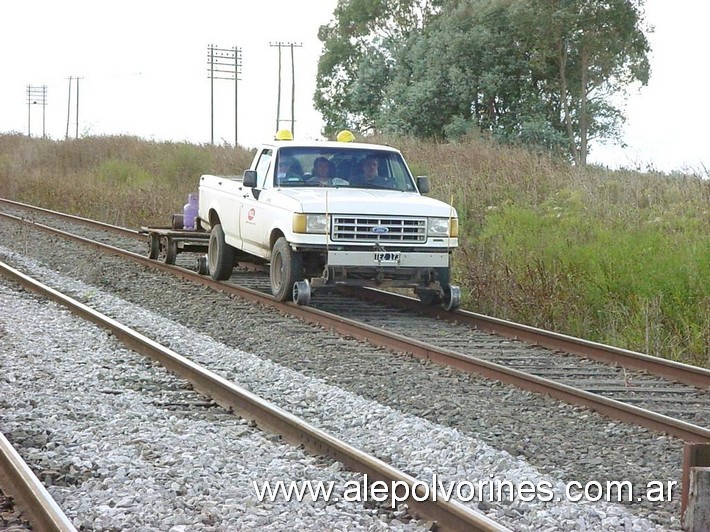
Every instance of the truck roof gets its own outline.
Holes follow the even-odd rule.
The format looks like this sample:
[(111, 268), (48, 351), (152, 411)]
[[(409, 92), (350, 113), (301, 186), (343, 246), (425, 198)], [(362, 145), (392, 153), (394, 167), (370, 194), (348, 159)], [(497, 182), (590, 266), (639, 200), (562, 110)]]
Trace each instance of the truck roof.
[(309, 140), (302, 141), (292, 140), (273, 140), (268, 142), (264, 142), (261, 146), (268, 146), (276, 148), (287, 147), (319, 147), (328, 148), (351, 149), (374, 149), (395, 152), (399, 153), (399, 150), (390, 146), (377, 144), (367, 143), (348, 142)]

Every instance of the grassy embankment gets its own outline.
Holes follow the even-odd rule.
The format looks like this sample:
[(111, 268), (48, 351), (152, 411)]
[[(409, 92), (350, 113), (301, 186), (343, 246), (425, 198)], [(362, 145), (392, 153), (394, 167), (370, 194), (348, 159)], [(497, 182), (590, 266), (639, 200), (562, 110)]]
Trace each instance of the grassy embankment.
[[(597, 168), (576, 169), (521, 150), (500, 147), (479, 139), (445, 145), (400, 139), (391, 142), (402, 149), (416, 175), (429, 174), (435, 198), (454, 201), (460, 217), (462, 247), (455, 257), (455, 279), (464, 289), (465, 307), (475, 311), (610, 344), (707, 367), (710, 362), (710, 180), (698, 176), (666, 175), (654, 172), (608, 171)], [(189, 192), (195, 191), (200, 173), (239, 174), (248, 166), (252, 153), (227, 147), (151, 142), (129, 137), (97, 137), (66, 141), (30, 139), (20, 135), (0, 135), (0, 196), (136, 228), (142, 225), (168, 225), (172, 213), (180, 212)]]

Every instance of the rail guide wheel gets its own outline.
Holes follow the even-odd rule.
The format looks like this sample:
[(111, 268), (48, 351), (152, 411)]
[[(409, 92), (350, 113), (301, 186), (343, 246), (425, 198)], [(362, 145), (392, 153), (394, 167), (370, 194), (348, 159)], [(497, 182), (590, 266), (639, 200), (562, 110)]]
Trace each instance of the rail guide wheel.
[(198, 274), (203, 275), (209, 275), (209, 268), (208, 259), (207, 255), (200, 255), (197, 259), (197, 263), (196, 270)]
[(162, 246), (164, 253), (163, 257), (163, 261), (165, 264), (174, 265), (176, 260), (177, 254), (178, 253), (176, 240), (169, 237), (165, 237), (166, 242)]
[(148, 257), (154, 260), (159, 258), (160, 254), (160, 236), (154, 233), (150, 233), (148, 237)]
[(444, 299), (443, 303), (444, 307), (447, 311), (451, 311), (456, 309), (460, 306), (461, 302), (461, 290), (459, 286), (453, 285), (448, 285), (444, 290)]
[(309, 304), (311, 297), (311, 290), (310, 283), (305, 280), (294, 282), (293, 289), (293, 302), (299, 305), (303, 305), (304, 306)]

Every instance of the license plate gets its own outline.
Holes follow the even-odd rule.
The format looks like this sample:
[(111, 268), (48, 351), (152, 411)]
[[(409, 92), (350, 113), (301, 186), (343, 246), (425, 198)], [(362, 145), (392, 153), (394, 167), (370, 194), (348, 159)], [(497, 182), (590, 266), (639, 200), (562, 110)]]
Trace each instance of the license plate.
[(400, 261), (400, 252), (374, 252), (374, 261), (380, 263), (380, 262), (397, 263)]

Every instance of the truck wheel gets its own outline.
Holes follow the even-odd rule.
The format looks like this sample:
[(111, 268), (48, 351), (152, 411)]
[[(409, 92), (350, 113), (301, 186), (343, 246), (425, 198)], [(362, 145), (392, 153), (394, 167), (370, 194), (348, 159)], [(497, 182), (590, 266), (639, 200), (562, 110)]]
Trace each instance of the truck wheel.
[(272, 293), (275, 299), (279, 301), (285, 301), (292, 297), (293, 293), (293, 286), (295, 282), (301, 280), (303, 275), (303, 263), (302, 256), (298, 253), (292, 250), (289, 244), (284, 237), (280, 237), (276, 242), (272, 250), (270, 269), (270, 281)]
[(434, 306), (442, 303), (442, 292), (445, 294), (450, 282), (450, 269), (445, 267), (440, 267), (438, 268), (434, 268), (436, 275), (436, 279), (440, 285), (443, 292), (431, 289), (420, 289), (416, 290), (416, 293), (422, 303), (427, 306)]
[(208, 266), (210, 276), (215, 280), (224, 280), (229, 279), (232, 273), (235, 261), (235, 248), (226, 243), (224, 233), (220, 224), (216, 224), (211, 229), (208, 248)]
[(435, 268), (437, 276), (437, 280), (439, 281), (441, 288), (445, 290), (446, 286), (450, 285), (451, 276), (450, 272), (450, 268), (445, 267)]

